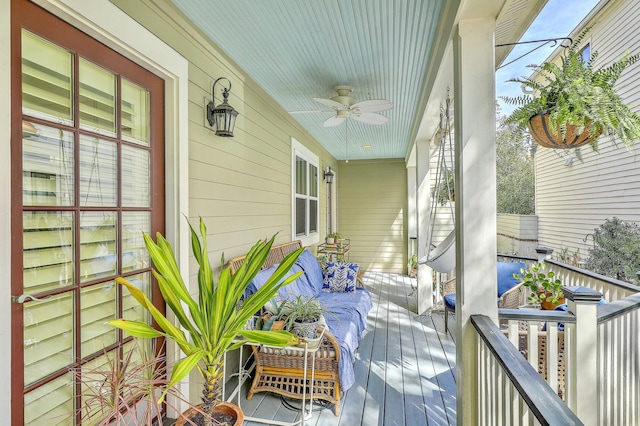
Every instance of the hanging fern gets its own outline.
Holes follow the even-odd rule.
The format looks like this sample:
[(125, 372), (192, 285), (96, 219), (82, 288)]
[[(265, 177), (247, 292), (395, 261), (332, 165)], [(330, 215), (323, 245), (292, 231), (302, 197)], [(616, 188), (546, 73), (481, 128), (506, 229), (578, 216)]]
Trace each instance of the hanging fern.
[[(603, 132), (612, 136), (614, 143), (620, 139), (629, 149), (633, 146), (635, 139), (640, 139), (640, 116), (634, 112), (624, 103), (614, 89), (615, 84), (624, 70), (640, 59), (640, 54), (630, 55), (627, 51), (620, 60), (606, 67), (594, 69), (593, 65), (598, 56), (598, 52), (593, 52), (589, 62), (584, 63), (579, 47), (590, 28), (586, 28), (566, 51), (559, 65), (548, 61), (540, 65), (529, 65), (535, 72), (535, 77), (542, 81), (535, 81), (530, 78), (517, 78), (508, 81), (519, 83), (525, 88), (533, 92), (536, 96), (526, 95), (515, 97), (500, 97), (508, 104), (518, 106), (505, 122), (516, 125), (517, 131), (527, 130), (530, 118), (541, 113), (548, 113), (552, 133), (556, 136), (559, 127), (562, 137), (566, 137), (567, 125), (575, 125), (579, 133), (590, 128), (590, 135), (596, 137)], [(597, 150), (597, 141), (593, 141), (591, 146)]]

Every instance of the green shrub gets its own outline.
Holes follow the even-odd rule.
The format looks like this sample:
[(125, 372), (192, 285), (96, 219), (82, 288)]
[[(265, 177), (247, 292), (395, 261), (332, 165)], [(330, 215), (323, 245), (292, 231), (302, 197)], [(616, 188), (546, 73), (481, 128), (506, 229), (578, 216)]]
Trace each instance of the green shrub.
[(629, 282), (637, 282), (635, 272), (640, 270), (640, 229), (636, 223), (621, 220), (615, 217), (607, 220), (593, 231), (594, 245), (593, 249), (589, 250), (588, 267), (595, 272), (614, 278)]

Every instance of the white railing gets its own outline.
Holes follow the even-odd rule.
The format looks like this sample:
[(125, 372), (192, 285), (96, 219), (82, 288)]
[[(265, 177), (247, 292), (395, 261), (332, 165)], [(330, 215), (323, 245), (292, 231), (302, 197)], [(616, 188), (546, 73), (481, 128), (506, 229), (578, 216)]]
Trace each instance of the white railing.
[(598, 396), (599, 400), (598, 415), (598, 425), (640, 425), (640, 344), (638, 338), (640, 331), (640, 308), (640, 294), (635, 294), (622, 300), (601, 306), (598, 310)]
[(601, 294), (588, 288), (586, 281), (581, 281), (582, 287), (563, 288), (568, 299), (570, 312), (534, 310), (530, 309), (500, 310), (500, 319), (509, 325), (500, 331), (508, 336), (512, 344), (557, 394), (586, 425), (640, 424), (640, 345), (637, 337), (640, 332), (640, 292), (597, 307)]
[(478, 334), (477, 342), (478, 408), (476, 423), (481, 426), (522, 425), (584, 425), (509, 341), (503, 333), (487, 316), (473, 315), (470, 320)]

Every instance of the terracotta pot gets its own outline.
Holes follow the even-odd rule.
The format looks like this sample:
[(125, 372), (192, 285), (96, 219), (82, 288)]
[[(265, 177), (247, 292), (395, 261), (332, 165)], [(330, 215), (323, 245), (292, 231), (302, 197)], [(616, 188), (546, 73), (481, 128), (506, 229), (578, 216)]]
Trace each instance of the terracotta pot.
[(545, 300), (541, 300), (540, 305), (541, 305), (541, 309), (546, 310), (554, 310), (557, 306), (565, 303), (565, 298), (563, 297), (559, 298), (557, 303), (555, 303), (551, 301), (546, 301), (546, 298), (551, 296), (553, 294), (549, 292), (540, 292), (539, 291), (538, 296), (540, 299), (545, 298)]
[(285, 321), (283, 320), (277, 320), (273, 322), (271, 329), (272, 331), (281, 330), (284, 328)]
[[(213, 411), (223, 413), (229, 415), (235, 419), (235, 423), (233, 423), (233, 426), (242, 426), (244, 420), (244, 416), (242, 410), (237, 405), (227, 402), (223, 402), (217, 406)], [(184, 418), (191, 418), (197, 415), (200, 412), (195, 408), (191, 408), (184, 412), (183, 412), (181, 417), (176, 420), (175, 426), (181, 426), (190, 425)], [(202, 410), (202, 405), (198, 405), (197, 408)]]
[(591, 127), (586, 125), (582, 133), (577, 133), (577, 127), (573, 125), (567, 125), (566, 138), (563, 139), (559, 126), (555, 136), (552, 132), (549, 123), (549, 114), (545, 113), (540, 113), (532, 117), (529, 121), (529, 131), (534, 140), (540, 145), (544, 147), (560, 149), (565, 149), (574, 148), (585, 145), (592, 142), (602, 133), (602, 129), (594, 136), (590, 135)]

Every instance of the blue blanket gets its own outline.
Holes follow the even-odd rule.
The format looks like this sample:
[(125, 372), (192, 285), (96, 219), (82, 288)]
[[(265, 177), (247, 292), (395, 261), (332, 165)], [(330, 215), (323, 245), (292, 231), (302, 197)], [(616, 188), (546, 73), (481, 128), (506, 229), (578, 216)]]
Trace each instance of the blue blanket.
[(355, 378), (353, 365), (358, 346), (366, 326), (366, 317), (372, 306), (370, 294), (366, 289), (357, 288), (355, 292), (345, 293), (322, 293), (318, 298), (328, 312), (325, 316), (329, 330), (336, 338), (340, 345), (340, 356), (338, 364), (341, 388), (344, 392), (354, 384)]
[[(358, 345), (366, 326), (366, 317), (372, 306), (370, 294), (366, 289), (357, 288), (355, 292), (335, 293), (322, 291), (323, 277), (322, 271), (315, 257), (306, 249), (291, 269), (287, 275), (300, 271), (305, 271), (298, 279), (278, 291), (279, 298), (294, 298), (296, 294), (306, 297), (317, 297), (327, 312), (325, 316), (328, 328), (340, 344), (340, 356), (338, 365), (341, 389), (345, 391), (351, 387), (355, 381), (353, 366)], [(253, 293), (265, 283), (268, 278), (275, 270), (275, 266), (259, 272), (244, 294), (247, 296)]]

